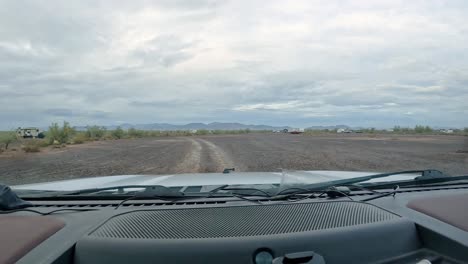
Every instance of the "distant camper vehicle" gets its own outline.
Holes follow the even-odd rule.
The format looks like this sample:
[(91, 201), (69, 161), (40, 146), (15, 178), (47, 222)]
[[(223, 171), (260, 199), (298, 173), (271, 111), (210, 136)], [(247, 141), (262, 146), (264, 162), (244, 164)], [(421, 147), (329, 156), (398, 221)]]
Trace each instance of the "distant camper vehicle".
[(18, 138), (44, 138), (44, 134), (37, 128), (33, 127), (23, 128), (19, 127), (16, 132)]
[(341, 128), (340, 128), (335, 132), (340, 133), (353, 133), (354, 131), (349, 129)]
[(446, 134), (450, 134), (454, 133), (454, 130), (453, 129), (442, 129), (439, 131)]

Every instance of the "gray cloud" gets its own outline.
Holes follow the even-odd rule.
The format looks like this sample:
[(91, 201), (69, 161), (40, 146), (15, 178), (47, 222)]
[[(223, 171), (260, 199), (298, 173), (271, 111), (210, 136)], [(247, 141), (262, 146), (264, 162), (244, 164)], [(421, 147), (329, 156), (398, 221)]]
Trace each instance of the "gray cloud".
[(192, 44), (184, 41), (175, 36), (168, 35), (170, 36), (158, 36), (146, 42), (143, 47), (141, 47), (134, 52), (135, 57), (142, 60), (146, 64), (153, 65), (151, 64), (162, 65), (168, 67), (175, 65), (191, 58), (193, 55), (186, 51), (194, 44)]
[(414, 2), (380, 1), (297, 1), (290, 3), (275, 1), (265, 3), (246, 1), (201, 1), (123, 1), (101, 2), (89, 1), (71, 2), (54, 1), (4, 2), (0, 11), (0, 129), (31, 125), (45, 126), (51, 123), (67, 120), (77, 125), (95, 124), (165, 122), (220, 121), (302, 126), (343, 123), (351, 125), (385, 126), (422, 124), (467, 127), (468, 75), (468, 20), (466, 16), (468, 5), (462, 1), (441, 2), (437, 1)]
[(42, 112), (44, 114), (57, 117), (69, 118), (78, 117), (82, 117), (94, 119), (103, 119), (108, 118), (110, 117), (109, 113), (108, 113), (101, 111), (86, 111), (79, 109), (56, 108), (55, 108), (50, 108), (52, 109), (47, 109)]
[(54, 116), (57, 116), (70, 117), (74, 115), (74, 112), (72, 110), (68, 109), (58, 108), (60, 109), (47, 109), (42, 113)]

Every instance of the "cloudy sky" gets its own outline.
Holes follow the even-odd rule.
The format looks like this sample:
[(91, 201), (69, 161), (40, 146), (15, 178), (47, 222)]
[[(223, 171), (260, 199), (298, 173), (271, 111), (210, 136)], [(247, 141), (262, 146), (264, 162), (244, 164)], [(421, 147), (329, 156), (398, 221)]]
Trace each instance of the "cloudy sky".
[(468, 127), (468, 4), (464, 1), (328, 1), (238, 1), (113, 1), (1, 1), (0, 16), (0, 130), (22, 126), (45, 126), (55, 121), (69, 120), (73, 125), (166, 122), (178, 124), (192, 122), (236, 122), (304, 127), (312, 125), (345, 124), (355, 126), (390, 127), (394, 125), (410, 126), (417, 124)]

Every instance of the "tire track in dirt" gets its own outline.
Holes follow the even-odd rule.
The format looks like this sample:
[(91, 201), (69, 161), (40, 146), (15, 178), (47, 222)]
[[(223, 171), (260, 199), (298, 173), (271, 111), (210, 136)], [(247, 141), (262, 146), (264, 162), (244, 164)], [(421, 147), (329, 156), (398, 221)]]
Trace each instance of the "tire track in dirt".
[(203, 148), (201, 144), (196, 140), (192, 138), (187, 138), (189, 139), (186, 139), (191, 145), (189, 150), (185, 156), (184, 160), (175, 167), (175, 169), (174, 173), (195, 173), (200, 172), (201, 164), (201, 156)]
[(198, 138), (197, 140), (201, 143), (207, 153), (208, 161), (203, 162), (205, 166), (204, 168), (205, 172), (222, 172), (226, 168), (233, 168), (235, 163), (232, 160), (220, 147), (209, 141), (204, 139)]
[(189, 142), (191, 145), (184, 158), (179, 164), (177, 164), (174, 170), (174, 173), (187, 173), (210, 172), (222, 172), (226, 168), (231, 168), (235, 164), (222, 149), (213, 143), (207, 140), (199, 138), (188, 138), (184, 140)]

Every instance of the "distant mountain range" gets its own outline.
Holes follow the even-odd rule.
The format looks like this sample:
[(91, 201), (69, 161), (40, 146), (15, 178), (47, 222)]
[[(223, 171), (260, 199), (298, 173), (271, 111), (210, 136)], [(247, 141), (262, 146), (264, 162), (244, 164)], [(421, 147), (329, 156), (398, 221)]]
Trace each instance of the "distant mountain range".
[[(201, 123), (192, 123), (181, 125), (177, 125), (165, 123), (139, 124), (132, 124), (126, 123), (118, 125), (103, 126), (110, 130), (116, 129), (118, 127), (125, 129), (133, 128), (143, 130), (163, 130), (161, 131), (170, 130), (198, 130), (202, 129), (211, 130), (238, 130), (242, 129), (259, 130), (280, 130), (287, 129), (289, 130), (294, 128), (287, 126), (278, 126), (258, 125), (235, 123), (230, 123), (215, 122), (207, 124)], [(76, 126), (75, 129), (80, 130), (86, 130), (86, 126)]]

